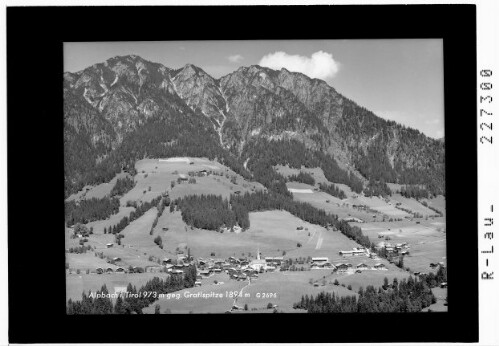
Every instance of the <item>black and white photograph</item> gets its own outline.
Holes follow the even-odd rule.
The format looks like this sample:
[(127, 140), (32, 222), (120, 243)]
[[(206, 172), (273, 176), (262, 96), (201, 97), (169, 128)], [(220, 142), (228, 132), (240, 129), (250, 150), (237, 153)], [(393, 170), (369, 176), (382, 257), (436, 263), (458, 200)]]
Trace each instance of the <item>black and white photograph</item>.
[(9, 231), (4, 243), (7, 270), (0, 280), (8, 291), (6, 335), (10, 344), (134, 343), (185, 344), (441, 343), (472, 342), (497, 345), (497, 249), (494, 218), (497, 211), (497, 140), (495, 132), (496, 72), (491, 15), (497, 5), (413, 3), (402, 4), (345, 3), (289, 4), (285, 1), (244, 0), (234, 5), (223, 1), (135, 4), (85, 2), (83, 6), (7, 6), (6, 123), (6, 203), (4, 222)]
[(443, 56), (442, 39), (398, 40), (181, 41), (169, 42), (64, 42), (64, 156), (67, 314), (347, 313), (447, 311), (446, 215)]

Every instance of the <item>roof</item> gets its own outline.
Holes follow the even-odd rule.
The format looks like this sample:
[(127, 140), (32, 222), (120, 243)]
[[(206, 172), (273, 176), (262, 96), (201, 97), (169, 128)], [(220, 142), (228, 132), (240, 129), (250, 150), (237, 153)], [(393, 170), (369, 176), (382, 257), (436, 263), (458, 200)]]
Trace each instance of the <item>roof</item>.
[(312, 261), (327, 261), (329, 260), (328, 257), (314, 257), (313, 256)]
[(340, 263), (335, 265), (337, 266), (335, 267), (346, 266), (348, 267), (348, 264), (346, 263)]

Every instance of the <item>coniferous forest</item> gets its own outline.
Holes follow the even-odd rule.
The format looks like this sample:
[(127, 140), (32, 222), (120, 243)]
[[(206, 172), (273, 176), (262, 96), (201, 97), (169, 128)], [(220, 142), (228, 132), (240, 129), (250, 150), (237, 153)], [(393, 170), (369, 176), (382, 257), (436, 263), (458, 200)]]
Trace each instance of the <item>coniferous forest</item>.
[(78, 223), (84, 224), (89, 222), (108, 218), (110, 215), (115, 214), (119, 211), (119, 199), (114, 198), (105, 197), (101, 199), (94, 198), (82, 200), (77, 202), (73, 201), (65, 202), (65, 219), (68, 226)]
[(345, 199), (346, 197), (346, 195), (343, 190), (339, 189), (338, 187), (333, 184), (326, 184), (320, 183), (319, 186), (320, 190), (332, 196), (336, 197), (340, 199)]
[(404, 279), (400, 282), (395, 278), (393, 284), (388, 284), (385, 277), (385, 284), (377, 289), (373, 286), (367, 286), (365, 290), (361, 287), (358, 293), (358, 298), (355, 296), (339, 296), (334, 294), (322, 292), (315, 296), (302, 296), (301, 301), (294, 304), (294, 308), (301, 309), (306, 309), (308, 313), (331, 313), (350, 312), (367, 313), (400, 312), (419, 312), (437, 301), (426, 281), (414, 279), (411, 275), (408, 280)]
[(294, 181), (303, 183), (311, 185), (315, 185), (315, 181), (314, 177), (310, 174), (305, 172), (301, 172), (301, 171), (296, 175), (292, 175), (288, 176), (288, 180), (290, 181)]
[(128, 177), (117, 179), (116, 183), (112, 190), (111, 191), (110, 196), (113, 197), (118, 195), (121, 196), (123, 195), (132, 189), (135, 185), (134, 179), (127, 176)]

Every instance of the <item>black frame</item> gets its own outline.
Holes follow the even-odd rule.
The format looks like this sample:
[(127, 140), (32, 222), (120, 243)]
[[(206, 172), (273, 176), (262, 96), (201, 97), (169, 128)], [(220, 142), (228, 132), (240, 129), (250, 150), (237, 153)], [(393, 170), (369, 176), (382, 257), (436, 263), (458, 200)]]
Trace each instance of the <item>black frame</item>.
[[(342, 6), (148, 7), (7, 7), (8, 128), (9, 306), (9, 339), (10, 343), (97, 342), (360, 342), (478, 342), (478, 272), (477, 207), (461, 204), (460, 200), (477, 201), (476, 70), (476, 5), (349, 5)], [(62, 72), (63, 60), (62, 43), (70, 41), (112, 41), (228, 39), (357, 39), (363, 38), (444, 38), (445, 121), (447, 208), (447, 243), (449, 312), (443, 313), (311, 315), (307, 314), (225, 315), (99, 316), (66, 316), (65, 309), (64, 238), (62, 234), (63, 207)], [(193, 330), (224, 326), (220, 331), (203, 336)], [(120, 17), (117, 25), (106, 20)], [(263, 330), (274, 325), (272, 334)], [(300, 328), (289, 332), (287, 326)]]

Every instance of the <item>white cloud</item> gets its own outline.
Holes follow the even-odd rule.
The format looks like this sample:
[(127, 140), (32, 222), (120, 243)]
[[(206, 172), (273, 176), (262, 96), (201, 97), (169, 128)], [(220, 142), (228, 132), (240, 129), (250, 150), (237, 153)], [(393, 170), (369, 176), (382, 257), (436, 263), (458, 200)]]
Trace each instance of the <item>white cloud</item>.
[(233, 55), (228, 56), (228, 60), (232, 63), (238, 63), (244, 59), (245, 58), (241, 55), (237, 54)]
[(265, 55), (260, 61), (259, 65), (277, 70), (284, 68), (293, 72), (300, 72), (312, 78), (326, 79), (335, 77), (339, 70), (339, 63), (335, 61), (332, 54), (322, 51), (318, 51), (312, 54), (310, 57), (298, 55), (291, 55), (281, 51)]

